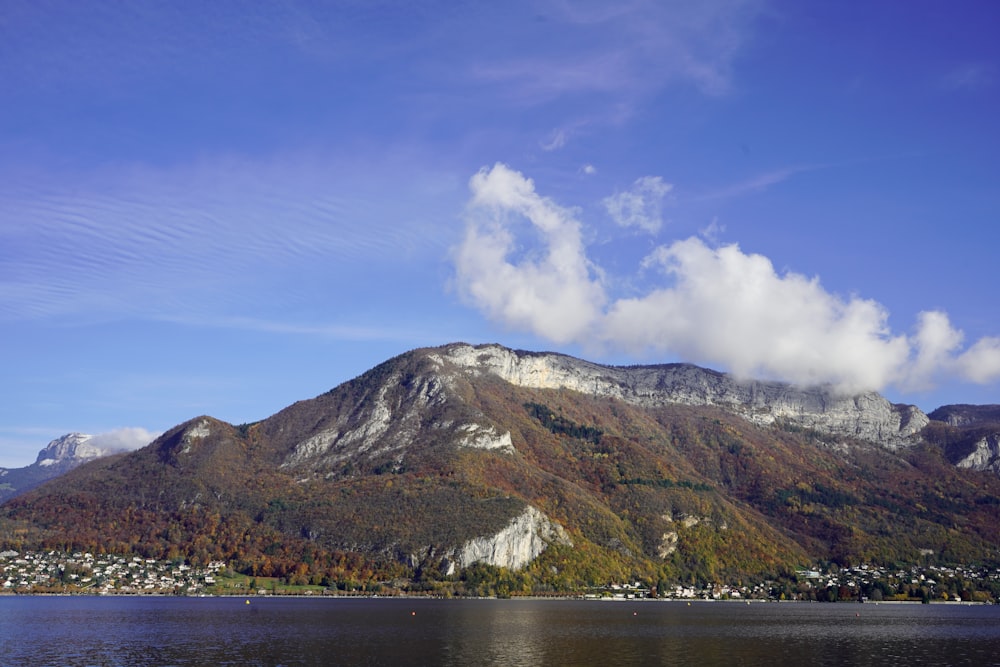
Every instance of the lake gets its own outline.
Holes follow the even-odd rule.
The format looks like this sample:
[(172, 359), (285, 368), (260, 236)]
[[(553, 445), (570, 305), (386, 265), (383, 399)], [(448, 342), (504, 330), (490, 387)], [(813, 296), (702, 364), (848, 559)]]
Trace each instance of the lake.
[(263, 665), (505, 665), (769, 665), (1000, 665), (1000, 606), (696, 602), (664, 601), (349, 599), (230, 598), (0, 596), (0, 664), (6, 666)]

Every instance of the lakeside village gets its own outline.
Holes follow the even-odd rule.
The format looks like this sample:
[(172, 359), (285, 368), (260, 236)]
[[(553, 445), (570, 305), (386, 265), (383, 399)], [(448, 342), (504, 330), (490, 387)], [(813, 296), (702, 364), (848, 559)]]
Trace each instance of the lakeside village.
[[(382, 584), (294, 585), (282, 579), (249, 576), (231, 572), (222, 561), (196, 567), (180, 561), (161, 561), (132, 556), (95, 555), (90, 553), (26, 552), (0, 551), (0, 594), (163, 595), (370, 595), (453, 595), (450, 590), (410, 590), (403, 582)], [(641, 582), (613, 583), (588, 591), (572, 597), (621, 599), (656, 598), (696, 600), (820, 601), (996, 603), (1000, 597), (1000, 568), (920, 566), (898, 569), (864, 565), (842, 569), (833, 565), (823, 569), (798, 571), (793, 579), (737, 586), (714, 584), (699, 586), (672, 585), (661, 582), (661, 591)]]

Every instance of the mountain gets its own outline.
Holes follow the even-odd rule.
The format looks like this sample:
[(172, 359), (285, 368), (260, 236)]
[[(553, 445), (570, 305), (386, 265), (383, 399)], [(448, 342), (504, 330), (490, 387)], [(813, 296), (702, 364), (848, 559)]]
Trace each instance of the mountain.
[[(958, 467), (990, 472), (1000, 475), (1000, 405), (981, 405), (944, 405), (928, 415), (935, 423), (933, 428), (927, 430), (924, 437), (937, 443), (943, 450), (948, 460)], [(947, 424), (949, 428), (938, 425), (936, 422)]]
[(517, 386), (544, 389), (570, 389), (584, 394), (617, 399), (637, 406), (654, 408), (668, 405), (717, 406), (759, 425), (783, 423), (814, 429), (836, 436), (850, 436), (892, 447), (902, 445), (928, 423), (928, 417), (914, 406), (891, 404), (875, 392), (850, 396), (838, 394), (827, 387), (804, 389), (778, 382), (742, 381), (726, 374), (686, 364), (618, 368), (603, 366), (561, 355), (514, 352), (495, 345), (481, 348), (457, 347), (450, 350), (449, 359), (472, 373), (491, 373)]
[(957, 405), (948, 405), (940, 407), (929, 414), (930, 419), (947, 423), (953, 426), (962, 427), (986, 424), (1000, 424), (1000, 405), (974, 405), (961, 404)]
[(91, 441), (93, 436), (79, 433), (70, 433), (51, 441), (47, 446), (40, 451), (35, 462), (31, 465), (20, 468), (0, 468), (0, 503), (37, 486), (46, 481), (57, 477), (86, 462), (122, 451), (96, 446)]
[(298, 402), (260, 422), (234, 426), (204, 415), (177, 426), (141, 450), (89, 463), (0, 507), (0, 540), (10, 548), (88, 549), (203, 562), (222, 559), (247, 574), (284, 576), (299, 582), (403, 579), (418, 582), (455, 581), (467, 586), (487, 575), (519, 590), (554, 591), (625, 580), (698, 582), (781, 576), (811, 563), (998, 563), (1000, 476), (955, 464), (954, 451), (974, 427), (933, 420), (913, 406), (892, 404), (876, 393), (843, 396), (828, 388), (801, 389), (775, 382), (746, 381), (688, 364), (609, 367), (558, 354), (516, 351), (494, 345), (453, 344), (407, 352), (315, 398)]

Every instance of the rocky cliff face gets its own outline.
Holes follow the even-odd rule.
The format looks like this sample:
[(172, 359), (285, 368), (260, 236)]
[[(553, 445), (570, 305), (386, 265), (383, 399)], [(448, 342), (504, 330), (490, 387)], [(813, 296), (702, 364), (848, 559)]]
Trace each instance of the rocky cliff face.
[(315, 400), (296, 404), (273, 418), (279, 424), (306, 424), (305, 428), (279, 427), (279, 432), (269, 431), (285, 442), (280, 467), (287, 469), (328, 470), (349, 461), (392, 458), (397, 469), (415, 445), (440, 445), (450, 443), (462, 448), (485, 449), (508, 453), (515, 452), (510, 433), (500, 429), (479, 411), (465, 404), (454, 389), (452, 378), (429, 367), (418, 357), (390, 362), (363, 377), (359, 384), (366, 386), (361, 396), (352, 395), (353, 387), (350, 382)]
[(613, 398), (644, 407), (655, 407), (671, 404), (719, 406), (761, 426), (781, 422), (834, 435), (857, 438), (891, 448), (903, 446), (928, 423), (928, 417), (915, 406), (893, 404), (875, 392), (849, 396), (839, 395), (826, 387), (798, 388), (784, 383), (740, 380), (725, 374), (686, 364), (625, 367), (609, 367), (557, 354), (519, 352), (496, 345), (475, 346), (456, 344), (444, 348), (432, 357), (443, 367), (451, 365), (471, 374), (492, 373), (518, 386), (537, 388), (564, 388), (592, 395)]
[(981, 438), (972, 443), (971, 450), (953, 463), (958, 467), (991, 472), (1000, 474), (1000, 433), (992, 433)]
[[(979, 405), (957, 404), (941, 406), (928, 415), (934, 426), (932, 434), (943, 448), (947, 459), (958, 467), (989, 472), (1000, 475), (1000, 405)], [(945, 424), (949, 427), (944, 432), (938, 422)]]
[(515, 570), (523, 568), (543, 552), (550, 544), (555, 543), (572, 546), (572, 543), (562, 526), (552, 521), (536, 508), (528, 506), (522, 514), (516, 517), (503, 529), (494, 535), (469, 540), (452, 554), (447, 572), (449, 575), (454, 573), (456, 564), (459, 568), (465, 568), (477, 562)]
[(117, 451), (93, 445), (91, 435), (78, 433), (70, 433), (52, 441), (43, 449), (38, 454), (35, 464), (41, 466), (50, 466), (67, 463), (73, 463), (77, 464), (114, 453)]

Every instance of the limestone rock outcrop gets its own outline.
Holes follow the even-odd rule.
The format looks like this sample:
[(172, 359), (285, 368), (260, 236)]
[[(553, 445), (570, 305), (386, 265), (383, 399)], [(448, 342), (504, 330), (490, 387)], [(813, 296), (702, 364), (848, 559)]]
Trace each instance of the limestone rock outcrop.
[(552, 543), (557, 543), (572, 546), (572, 543), (562, 526), (552, 521), (536, 508), (529, 505), (522, 514), (516, 517), (504, 528), (494, 535), (477, 538), (468, 541), (455, 551), (451, 561), (460, 568), (464, 568), (475, 563), (482, 563), (514, 570), (521, 569), (537, 557)]
[(953, 463), (958, 467), (991, 472), (1000, 474), (1000, 433), (993, 433), (979, 439), (972, 444), (972, 450)]
[(471, 374), (491, 373), (518, 386), (537, 388), (568, 389), (596, 396), (610, 397), (643, 407), (656, 407), (671, 404), (718, 406), (757, 424), (766, 425), (781, 421), (805, 429), (811, 429), (831, 435), (857, 438), (891, 448), (903, 446), (928, 423), (928, 417), (915, 406), (894, 404), (873, 391), (851, 396), (838, 394), (828, 387), (799, 388), (785, 383), (737, 379), (729, 375), (687, 364), (621, 367), (606, 366), (557, 354), (514, 351), (498, 345), (475, 346), (456, 344), (447, 347), (435, 358), (442, 364), (452, 364)]

